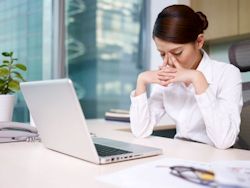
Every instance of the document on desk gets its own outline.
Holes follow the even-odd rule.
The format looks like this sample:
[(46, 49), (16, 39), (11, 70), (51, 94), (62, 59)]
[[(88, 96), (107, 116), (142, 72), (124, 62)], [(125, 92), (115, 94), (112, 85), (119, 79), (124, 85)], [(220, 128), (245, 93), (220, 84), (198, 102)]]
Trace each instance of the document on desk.
[(233, 185), (231, 184), (238, 185), (244, 187), (250, 187), (250, 161), (239, 161), (233, 160), (235, 161), (216, 161), (211, 163), (211, 167), (214, 172), (215, 172), (217, 181), (219, 182), (223, 182), (224, 184)]
[(175, 176), (171, 173), (170, 166), (185, 166), (192, 167), (198, 169), (202, 169), (214, 172), (215, 176), (215, 181), (220, 182), (223, 187), (233, 187), (237, 188), (244, 187), (250, 187), (250, 161), (233, 161), (227, 162), (221, 161), (210, 163), (204, 163), (200, 162), (177, 159), (164, 158), (160, 160), (132, 167), (116, 172), (110, 174), (97, 177), (98, 180), (107, 183), (115, 185), (118, 187), (127, 188), (136, 188), (140, 187), (149, 188), (155, 187), (160, 188), (164, 188), (168, 187), (175, 188), (204, 188), (204, 185), (199, 184), (191, 182), (179, 177)]

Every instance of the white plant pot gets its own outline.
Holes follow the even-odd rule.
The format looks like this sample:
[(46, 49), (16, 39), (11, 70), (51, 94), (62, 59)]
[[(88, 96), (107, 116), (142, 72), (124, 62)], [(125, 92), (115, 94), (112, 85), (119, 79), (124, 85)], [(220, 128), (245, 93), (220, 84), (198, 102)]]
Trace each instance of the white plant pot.
[(0, 95), (0, 122), (12, 121), (12, 117), (15, 103), (15, 95), (5, 94), (7, 95)]
[(30, 124), (32, 127), (36, 127), (35, 123), (32, 117), (31, 112), (30, 115)]

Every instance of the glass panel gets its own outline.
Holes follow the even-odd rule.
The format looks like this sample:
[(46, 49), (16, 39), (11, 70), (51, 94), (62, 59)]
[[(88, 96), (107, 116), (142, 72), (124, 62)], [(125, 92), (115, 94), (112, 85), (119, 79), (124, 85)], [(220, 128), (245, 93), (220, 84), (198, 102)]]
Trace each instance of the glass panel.
[[(26, 64), (28, 70), (24, 77), (28, 80), (42, 80), (44, 72), (42, 71), (45, 69), (43, 65), (43, 41), (45, 33), (43, 31), (44, 18), (43, 20), (44, 11), (48, 11), (51, 9), (43, 9), (44, 5), (48, 4), (52, 0), (1, 0), (0, 3), (0, 52), (7, 51), (14, 51), (14, 56), (18, 58), (18, 62)], [(13, 120), (16, 121), (24, 122), (29, 120), (29, 113), (23, 98), (19, 91), (14, 114)], [(0, 57), (1, 61), (2, 61), (3, 57)]]
[(67, 55), (68, 74), (75, 84), (80, 102), (87, 118), (100, 118), (104, 117), (104, 113), (111, 108), (116, 108), (129, 109), (130, 103), (129, 93), (134, 89), (137, 75), (143, 69), (139, 62), (141, 31), (142, 9), (144, 1), (140, 0), (75, 0), (67, 0), (67, 14), (66, 18), (67, 32)]

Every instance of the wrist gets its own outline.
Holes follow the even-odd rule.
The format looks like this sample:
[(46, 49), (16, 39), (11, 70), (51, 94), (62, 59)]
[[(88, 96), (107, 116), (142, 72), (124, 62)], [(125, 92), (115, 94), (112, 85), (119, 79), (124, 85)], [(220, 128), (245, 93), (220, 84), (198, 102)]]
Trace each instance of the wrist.
[(199, 79), (202, 77), (202, 73), (200, 71), (196, 70), (191, 70), (193, 71), (192, 75), (193, 75), (191, 79), (192, 84), (198, 83), (196, 82), (200, 80)]
[(141, 95), (142, 93), (146, 92), (147, 83), (146, 82), (144, 78), (144, 74), (142, 73), (141, 72), (138, 76), (137, 81), (135, 93), (135, 96)]
[(145, 72), (141, 72), (143, 73), (140, 73), (137, 79), (137, 86), (138, 84), (141, 85), (145, 85), (146, 86), (148, 84), (146, 79), (145, 78)]
[(202, 72), (195, 70), (194, 74), (193, 74), (194, 76), (192, 78), (192, 84), (193, 84), (195, 88), (196, 94), (201, 94), (206, 91), (206, 90), (208, 87), (208, 83), (205, 77)]
[(196, 85), (195, 84), (197, 80), (198, 80), (200, 75), (199, 74), (200, 72), (196, 70), (189, 70), (189, 74), (188, 75), (190, 76), (186, 77), (186, 79), (185, 83), (190, 84)]

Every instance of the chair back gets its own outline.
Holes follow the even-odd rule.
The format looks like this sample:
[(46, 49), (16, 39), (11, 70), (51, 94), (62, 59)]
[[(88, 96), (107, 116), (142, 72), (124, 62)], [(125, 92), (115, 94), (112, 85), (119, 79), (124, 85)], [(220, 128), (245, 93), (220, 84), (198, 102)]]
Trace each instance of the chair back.
[(231, 45), (231, 46), (229, 49), (229, 57), (230, 63), (234, 65), (239, 68), (241, 72), (246, 72), (250, 71), (250, 40), (245, 40), (247, 41), (242, 41)]
[[(250, 150), (250, 82), (245, 82), (243, 83), (242, 84), (243, 106), (241, 114), (241, 124), (240, 128), (239, 139), (237, 143), (236, 143), (234, 147), (242, 149), (246, 149)], [(242, 41), (234, 44), (230, 46), (229, 51), (229, 62), (239, 68), (241, 72), (250, 72), (250, 40), (245, 40), (247, 41)]]

